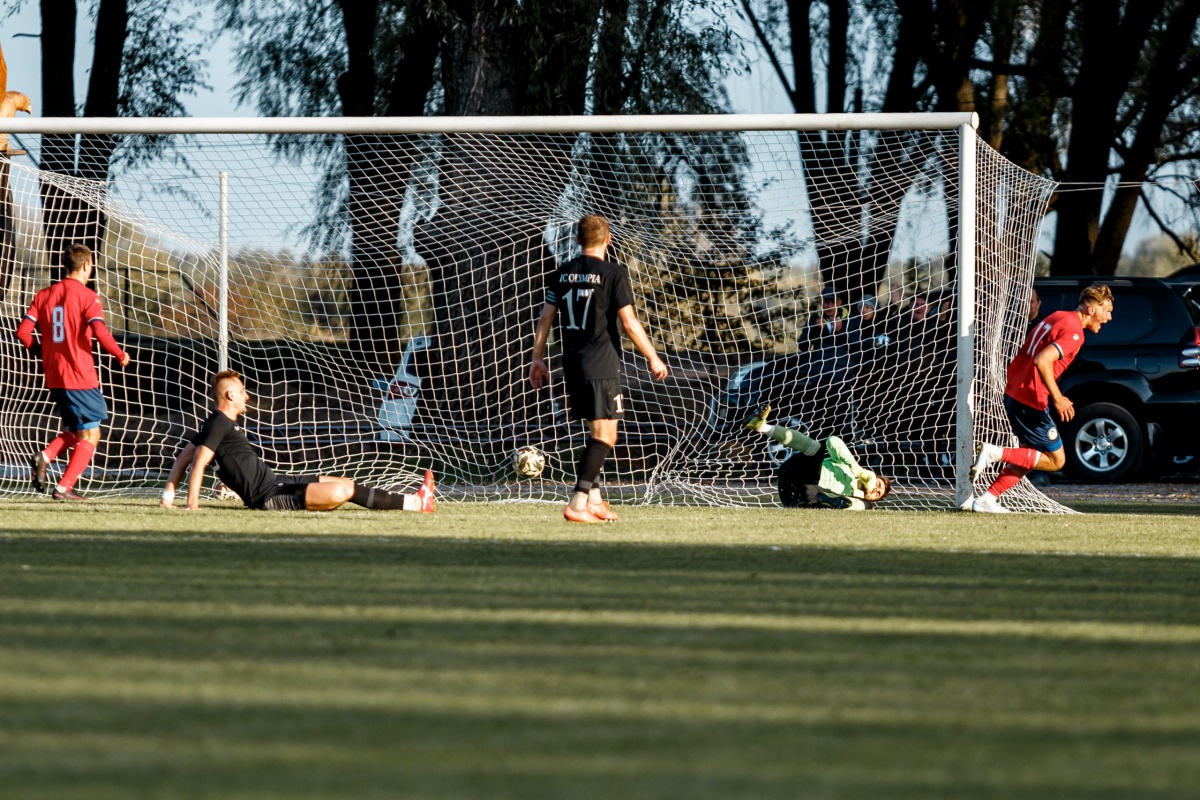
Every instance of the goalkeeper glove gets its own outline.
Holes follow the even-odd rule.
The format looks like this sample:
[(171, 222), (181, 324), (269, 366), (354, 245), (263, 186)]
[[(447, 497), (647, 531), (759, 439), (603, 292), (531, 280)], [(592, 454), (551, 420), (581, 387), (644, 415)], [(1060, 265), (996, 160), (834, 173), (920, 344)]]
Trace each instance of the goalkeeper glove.
[(871, 483), (876, 477), (875, 473), (867, 469), (861, 469), (857, 475), (857, 481), (860, 488), (865, 492)]

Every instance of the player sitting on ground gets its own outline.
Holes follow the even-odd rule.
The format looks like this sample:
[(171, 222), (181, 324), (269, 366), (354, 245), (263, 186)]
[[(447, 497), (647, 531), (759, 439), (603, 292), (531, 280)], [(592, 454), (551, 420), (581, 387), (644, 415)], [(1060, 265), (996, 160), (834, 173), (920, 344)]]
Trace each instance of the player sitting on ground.
[(891, 485), (890, 480), (860, 466), (849, 449), (840, 438), (831, 435), (822, 443), (798, 431), (783, 426), (768, 424), (767, 419), (772, 407), (767, 405), (748, 419), (745, 425), (750, 429), (764, 434), (797, 452), (780, 467), (778, 481), (780, 500), (784, 506), (857, 510), (863, 510), (888, 496)]
[(1071, 363), (1084, 343), (1084, 330), (1096, 333), (1113, 317), (1113, 296), (1109, 286), (1096, 284), (1083, 289), (1076, 310), (1055, 312), (1034, 326), (1008, 368), (1004, 402), (1010, 425), (1020, 445), (1016, 448), (1005, 448), (984, 442), (977, 446), (977, 458), (971, 471), (973, 481), (983, 469), (996, 462), (1005, 463), (985, 494), (968, 499), (962, 506), (963, 510), (985, 513), (1010, 513), (997, 501), (1003, 493), (1019, 483), (1022, 477), (1034, 470), (1058, 471), (1066, 464), (1063, 444), (1048, 408), (1052, 401), (1059, 418), (1064, 424), (1074, 417), (1074, 403), (1059, 390), (1057, 379)]
[(210, 462), (216, 459), (220, 480), (238, 495), (247, 507), (254, 509), (328, 511), (350, 502), (367, 508), (433, 512), (436, 507), (432, 471), (426, 470), (423, 484), (416, 493), (402, 495), (358, 484), (348, 478), (322, 475), (298, 476), (279, 476), (262, 461), (237, 423), (237, 418), (247, 410), (249, 395), (239, 374), (231, 369), (216, 374), (213, 379), (217, 403), (214, 411), (176, 458), (162, 495), (161, 507), (172, 509), (176, 489), (185, 471), (190, 467), (187, 509), (198, 510), (204, 472)]

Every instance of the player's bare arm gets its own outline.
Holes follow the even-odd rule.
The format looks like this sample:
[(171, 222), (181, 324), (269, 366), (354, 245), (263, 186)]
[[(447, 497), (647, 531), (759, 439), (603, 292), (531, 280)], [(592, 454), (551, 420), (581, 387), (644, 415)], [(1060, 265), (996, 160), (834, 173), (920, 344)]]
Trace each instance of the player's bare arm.
[(191, 462), (187, 503), (186, 508), (190, 510), (199, 510), (199, 498), (202, 487), (204, 472), (215, 456), (215, 452), (207, 446), (201, 445), (195, 449)]
[(626, 333), (647, 361), (648, 368), (656, 380), (664, 380), (670, 373), (665, 363), (658, 355), (649, 337), (637, 317), (632, 306), (627, 305), (618, 310), (617, 315)]
[(1059, 349), (1055, 345), (1050, 345), (1039, 352), (1034, 361), (1034, 365), (1049, 393), (1052, 402), (1060, 420), (1068, 423), (1074, 416), (1074, 409), (1072, 401), (1063, 394), (1057, 384), (1054, 374), (1054, 364), (1062, 357)]
[(189, 442), (178, 454), (173, 464), (164, 488), (160, 502), (160, 507), (173, 510), (176, 491), (183, 476), (191, 462), (195, 451), (195, 445)]
[(545, 362), (545, 356), (549, 338), (557, 310), (556, 305), (545, 303), (537, 324), (529, 372), (529, 381), (534, 389), (539, 389), (549, 381), (549, 369)]

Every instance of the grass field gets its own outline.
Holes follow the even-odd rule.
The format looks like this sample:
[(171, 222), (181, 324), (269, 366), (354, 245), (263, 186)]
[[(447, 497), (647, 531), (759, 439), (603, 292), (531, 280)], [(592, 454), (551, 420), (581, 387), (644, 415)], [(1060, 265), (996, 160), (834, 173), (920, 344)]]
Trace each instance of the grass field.
[(617, 525), (569, 527), (552, 506), (444, 505), (436, 516), (352, 510), (323, 515), (259, 513), (230, 508), (171, 514), (134, 502), (68, 507), (33, 501), (0, 503), (0, 796), (7, 798), (558, 798), (662, 798), (1195, 797), (1200, 781), (1200, 508), (1100, 506), (1080, 517), (979, 517), (959, 514), (628, 508)]

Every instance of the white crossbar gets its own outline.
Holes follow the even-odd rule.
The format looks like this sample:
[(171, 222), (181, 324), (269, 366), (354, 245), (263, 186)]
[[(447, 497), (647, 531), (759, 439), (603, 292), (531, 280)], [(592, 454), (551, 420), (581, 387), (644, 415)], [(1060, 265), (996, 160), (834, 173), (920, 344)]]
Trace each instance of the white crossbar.
[(811, 130), (948, 130), (967, 125), (977, 129), (979, 117), (973, 113), (932, 113), (924, 114), (795, 114), (546, 116), (378, 117), (227, 117), (107, 118), (42, 117), (6, 119), (0, 123), (8, 134), (220, 134), (243, 133), (278, 134), (371, 134), (644, 132)]

